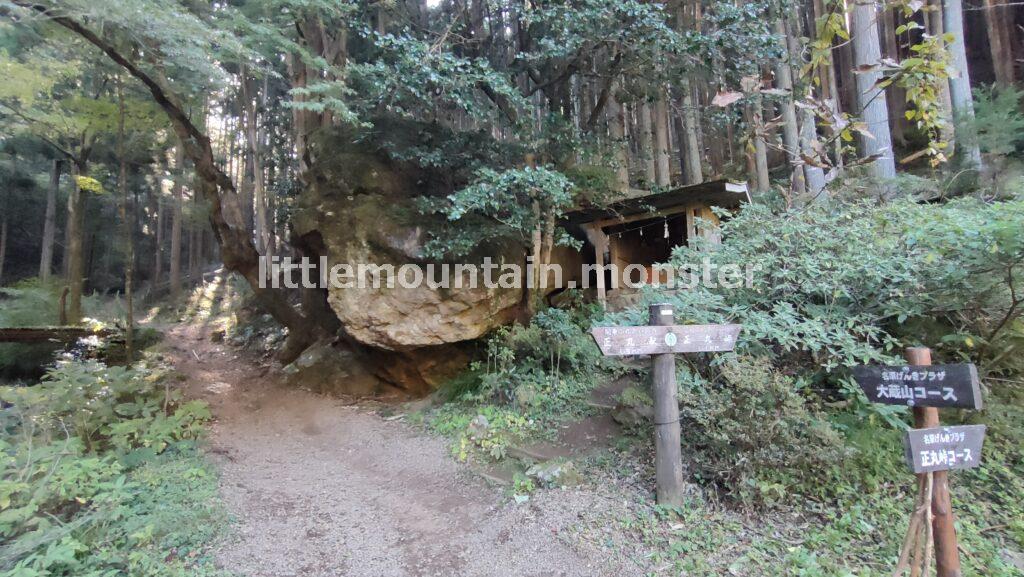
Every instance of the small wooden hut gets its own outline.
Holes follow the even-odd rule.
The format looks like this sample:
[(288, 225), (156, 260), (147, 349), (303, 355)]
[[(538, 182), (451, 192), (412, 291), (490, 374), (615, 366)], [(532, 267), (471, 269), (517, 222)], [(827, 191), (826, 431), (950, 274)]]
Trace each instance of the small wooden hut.
[[(608, 296), (606, 287), (626, 286), (622, 276), (627, 265), (638, 264), (646, 268), (646, 282), (653, 281), (654, 264), (667, 262), (674, 247), (687, 244), (698, 235), (717, 239), (719, 218), (712, 211), (712, 207), (735, 209), (750, 200), (747, 184), (741, 182), (713, 181), (694, 185), (678, 187), (668, 191), (652, 194), (647, 191), (637, 191), (625, 198), (604, 207), (584, 208), (569, 213), (566, 218), (565, 227), (585, 241), (583, 258), (587, 261), (599, 265), (617, 265), (603, 275), (599, 274), (589, 286), (596, 286), (598, 300), (604, 305)], [(619, 279), (608, 278), (613, 272), (620, 275)], [(713, 226), (701, 226), (709, 221)]]

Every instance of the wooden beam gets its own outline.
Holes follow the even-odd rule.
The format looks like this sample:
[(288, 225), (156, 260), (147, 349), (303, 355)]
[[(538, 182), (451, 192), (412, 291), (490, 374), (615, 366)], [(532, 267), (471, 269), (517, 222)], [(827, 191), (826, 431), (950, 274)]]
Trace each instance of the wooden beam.
[(694, 205), (682, 205), (667, 209), (638, 214), (626, 217), (608, 218), (595, 221), (586, 225), (591, 226), (604, 227), (616, 224), (623, 224), (637, 221), (669, 216), (683, 212)]
[(24, 343), (53, 341), (68, 342), (91, 336), (106, 337), (116, 332), (110, 329), (104, 329), (94, 330), (86, 327), (66, 326), (54, 326), (52, 327), (26, 327), (0, 328), (0, 342), (9, 342)]
[(685, 221), (686, 231), (686, 236), (687, 246), (692, 246), (692, 242), (696, 239), (697, 235), (695, 220), (693, 211), (692, 211), (690, 206), (686, 206), (686, 213)]

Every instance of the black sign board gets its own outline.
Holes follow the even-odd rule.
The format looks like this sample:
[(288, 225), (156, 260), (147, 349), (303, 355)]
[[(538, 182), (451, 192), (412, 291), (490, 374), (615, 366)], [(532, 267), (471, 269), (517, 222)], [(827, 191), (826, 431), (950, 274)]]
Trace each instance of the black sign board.
[(906, 436), (906, 456), (908, 464), (918, 474), (936, 471), (973, 468), (980, 465), (981, 452), (986, 429), (984, 425), (939, 427), (923, 429), (908, 429)]
[(982, 408), (980, 385), (976, 367), (969, 364), (935, 365), (868, 366), (858, 366), (853, 369), (854, 378), (872, 402), (884, 404), (929, 407), (957, 407), (978, 410)]
[(733, 350), (741, 325), (730, 324), (728, 325), (694, 325), (615, 327), (594, 327), (591, 332), (603, 354), (607, 356), (623, 356), (702, 352), (713, 352)]

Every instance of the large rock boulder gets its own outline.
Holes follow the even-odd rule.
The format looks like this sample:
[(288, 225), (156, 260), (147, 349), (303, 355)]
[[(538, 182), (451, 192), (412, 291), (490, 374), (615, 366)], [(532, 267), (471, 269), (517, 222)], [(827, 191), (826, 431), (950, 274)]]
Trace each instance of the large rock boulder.
[[(319, 134), (314, 149), (315, 161), (301, 193), (291, 206), (292, 242), (308, 255), (325, 257), (328, 270), (337, 265), (350, 265), (340, 272), (358, 273), (358, 266), (392, 267), (397, 277), (395, 286), (360, 286), (347, 276), (348, 286), (329, 286), (326, 301), (339, 320), (344, 340), (372, 375), (412, 393), (428, 392), (469, 363), (468, 343), (515, 319), (522, 311), (523, 291), (518, 288), (487, 288), (481, 274), (475, 283), (455, 284), (454, 264), (482, 264), (486, 257), (496, 264), (523, 264), (525, 252), (520, 241), (494, 242), (480, 246), (475, 253), (457, 263), (447, 263), (452, 282), (445, 288), (426, 282), (414, 287), (402, 282), (402, 265), (419, 265), (425, 274), (434, 266), (432, 280), (441, 280), (445, 264), (429, 261), (423, 251), (430, 232), (451, 224), (439, 216), (426, 216), (414, 205), (419, 197), (449, 194), (470, 176), (475, 162), (459, 156), (444, 162), (444, 168), (427, 170), (375, 153), (374, 132), (352, 135), (339, 128), (336, 134)], [(449, 137), (436, 134), (437, 125), (384, 130), (389, 139), (407, 139), (403, 145), (413, 150), (425, 140)], [(558, 249), (553, 252), (566, 271), (579, 270), (580, 253)], [(480, 153), (493, 156), (493, 151), (481, 149)], [(414, 274), (403, 279), (416, 280)]]
[[(466, 281), (460, 289), (454, 286), (454, 263), (447, 263), (453, 279), (450, 287), (433, 289), (426, 281), (413, 288), (416, 275), (410, 269), (400, 276), (404, 264), (417, 264), (426, 273), (430, 263), (424, 259), (423, 250), (428, 222), (412, 204), (422, 192), (416, 180), (370, 156), (352, 153), (339, 155), (338, 163), (345, 168), (306, 190), (300, 198), (293, 219), (295, 237), (312, 252), (326, 256), (328, 266), (349, 265), (356, 278), (346, 277), (349, 288), (331, 286), (328, 290), (328, 301), (348, 336), (364, 345), (394, 351), (403, 351), (475, 339), (515, 317), (522, 295), (518, 288), (485, 288), (481, 278), (475, 288)], [(486, 249), (472, 259), (481, 262), (485, 251), (495, 263), (521, 263), (523, 255), (522, 250), (506, 243), (504, 248)], [(358, 286), (357, 280), (360, 264), (369, 276), (378, 266), (386, 278), (388, 267), (395, 272), (395, 285), (374, 286), (368, 277), (366, 286)], [(443, 263), (432, 263), (434, 280), (442, 279)]]

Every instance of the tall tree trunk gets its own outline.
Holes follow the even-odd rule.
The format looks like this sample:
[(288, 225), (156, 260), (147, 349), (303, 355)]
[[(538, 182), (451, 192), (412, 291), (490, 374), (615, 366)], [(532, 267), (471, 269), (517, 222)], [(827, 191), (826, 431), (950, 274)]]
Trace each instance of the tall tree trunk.
[[(70, 219), (68, 218), (70, 214), (66, 212), (67, 203), (70, 203), (70, 194), (65, 207), (65, 220), (63, 234), (63, 244), (61, 249), (60, 275), (65, 282), (69, 277), (70, 255), (70, 239), (71, 229), (69, 225)], [(72, 182), (72, 186), (74, 186), (74, 171), (72, 170), (70, 174)]]
[(131, 205), (128, 184), (128, 164), (127, 160), (125, 123), (126, 111), (122, 79), (118, 75), (117, 80), (117, 91), (119, 111), (118, 125), (117, 151), (119, 162), (119, 174), (118, 183), (121, 195), (121, 202), (119, 210), (123, 228), (124, 270), (124, 284), (126, 313), (125, 324), (125, 344), (127, 364), (132, 365), (134, 357), (134, 324), (133, 301), (134, 248), (133, 219), (135, 213)]
[[(679, 95), (679, 103), (681, 111), (679, 139), (682, 159), (683, 184), (691, 185), (703, 182), (702, 151), (700, 143), (700, 125), (693, 99), (693, 88), (689, 75), (684, 75), (680, 78), (678, 87)], [(700, 0), (679, 0), (676, 6), (675, 17), (675, 25), (677, 30), (681, 32), (692, 30), (699, 31), (700, 23), (697, 4)]]
[[(785, 25), (787, 56), (789, 60), (789, 69), (792, 83), (793, 70), (802, 70), (804, 63), (800, 55), (804, 53), (805, 47), (804, 23), (803, 16), (810, 16), (813, 22), (813, 7), (804, 6), (809, 10), (809, 14), (800, 14), (800, 5), (795, 5), (787, 12)], [(816, 117), (812, 109), (807, 107), (797, 111), (799, 133), (798, 134), (799, 153), (810, 159), (817, 157), (822, 149), (818, 140)], [(824, 191), (826, 183), (823, 169), (811, 162), (801, 162), (805, 189), (805, 199), (815, 202), (822, 202), (828, 199)], [(795, 85), (790, 96), (794, 103), (800, 96)], [(810, 82), (799, 89), (805, 91), (804, 96), (810, 96)], [(809, 71), (809, 77), (815, 75), (815, 71)]]
[(59, 159), (54, 159), (51, 164), (50, 184), (47, 190), (45, 214), (41, 245), (41, 252), (38, 276), (43, 283), (49, 282), (52, 272), (53, 256), (56, 234), (56, 207), (62, 163)]
[[(278, 237), (276, 225), (277, 221), (277, 199), (273, 187), (268, 187), (267, 192), (267, 235), (268, 239), (267, 252), (268, 255), (274, 255), (278, 254)], [(267, 182), (271, 183), (275, 182), (275, 177), (276, 173), (274, 164), (270, 164), (268, 168), (268, 175)]]
[[(540, 288), (541, 262), (543, 246), (543, 228), (541, 222), (541, 209), (540, 202), (535, 199), (530, 203), (535, 225), (531, 235), (530, 261), (532, 264), (527, 288), (524, 293), (525, 299), (525, 310), (527, 318), (532, 318), (538, 311), (542, 303), (542, 292)], [(527, 154), (527, 165), (531, 164), (531, 155)]]
[[(679, 114), (671, 114), (674, 111), (670, 110), (673, 128), (675, 135), (674, 141), (677, 147), (677, 155), (676, 160), (679, 166), (680, 180), (682, 184), (688, 184), (686, 173), (686, 161), (685, 130), (683, 126), (681, 110)], [(676, 108), (679, 108), (678, 99), (675, 99)]]
[(615, 91), (616, 87), (612, 86), (609, 97), (607, 110), (609, 130), (609, 134), (616, 164), (616, 181), (619, 192), (624, 193), (628, 192), (630, 183), (629, 176), (628, 144), (626, 138), (624, 108), (618, 101)]
[(999, 86), (1004, 87), (1010, 86), (1014, 80), (1014, 62), (1012, 46), (1012, 33), (1009, 29), (1013, 24), (1013, 6), (1007, 6), (1006, 0), (985, 0), (985, 18), (989, 41), (989, 46), (996, 82)]
[[(851, 41), (844, 42), (840, 40), (833, 50), (833, 60), (836, 83), (835, 97), (840, 109), (848, 111), (860, 111), (857, 82), (855, 78), (856, 61), (852, 38)], [(852, 9), (849, 17), (850, 35), (853, 36), (853, 16)], [(873, 14), (874, 9), (872, 4), (871, 10)], [(875, 38), (879, 38), (876, 33)]]
[(164, 206), (162, 190), (159, 184), (154, 188), (155, 204), (155, 238), (152, 285), (156, 286), (161, 282), (163, 273), (164, 237)]
[(748, 163), (748, 170), (750, 174), (750, 180), (754, 183), (754, 192), (764, 193), (770, 190), (770, 175), (767, 160), (767, 148), (763, 135), (764, 125), (761, 113), (762, 105), (759, 97), (756, 102), (745, 105), (745, 114), (747, 119), (749, 138), (747, 147)]
[[(298, 165), (298, 177), (305, 184), (310, 184), (305, 180), (309, 173), (312, 163), (309, 147), (309, 141), (315, 129), (316, 122), (315, 113), (292, 106), (292, 121), (293, 137)], [(298, 55), (289, 55), (288, 62), (292, 88), (305, 88), (308, 82), (309, 72), (306, 65)], [(306, 97), (297, 93), (292, 99), (297, 102), (305, 101)]]
[(791, 172), (790, 187), (794, 195), (801, 196), (805, 194), (806, 188), (804, 175), (800, 159), (800, 153), (801, 149), (798, 123), (793, 92), (794, 88), (791, 62), (792, 54), (789, 49), (790, 39), (790, 34), (783, 18), (779, 18), (775, 23), (775, 31), (780, 37), (784, 43), (787, 56), (779, 61), (776, 66), (776, 77), (778, 88), (787, 92), (780, 104), (782, 121), (783, 137), (783, 143), (788, 164)]
[[(244, 226), (253, 231), (255, 218), (254, 195), (254, 175), (253, 160), (251, 151), (248, 147), (239, 151), (240, 157), (238, 164), (238, 174), (234, 181), (240, 183), (240, 189), (239, 200)], [(254, 238), (258, 248), (259, 244), (258, 236), (254, 234)]]
[[(201, 267), (203, 247), (202, 228), (202, 223), (196, 219), (192, 219), (190, 226), (189, 255), (189, 271), (190, 285), (194, 285), (200, 273)], [(193, 195), (193, 210), (197, 215), (201, 209), (198, 195)]]
[(655, 185), (657, 181), (656, 166), (653, 151), (652, 105), (644, 100), (637, 108), (640, 134), (639, 151), (644, 169), (645, 187), (649, 188)]
[(182, 191), (183, 167), (184, 161), (183, 154), (183, 146), (180, 142), (175, 148), (174, 179), (172, 190), (171, 244), (170, 249), (170, 263), (169, 274), (170, 294), (172, 301), (177, 301), (180, 295), (182, 281), (181, 276), (182, 238)]
[(761, 134), (754, 135), (754, 146), (756, 173), (757, 176), (756, 187), (757, 192), (766, 192), (770, 190), (770, 175), (767, 158), (767, 149), (765, 140)]
[[(806, 109), (802, 111), (800, 143), (802, 153), (809, 158), (816, 158), (818, 149), (815, 145), (817, 140), (816, 118), (812, 109)], [(826, 184), (825, 175), (823, 169), (810, 163), (803, 164), (807, 196), (813, 201), (826, 201), (827, 197), (824, 192)]]
[(255, 228), (256, 248), (262, 254), (267, 254), (267, 249), (269, 245), (267, 215), (267, 204), (265, 190), (263, 153), (262, 146), (262, 136), (258, 121), (255, 98), (248, 78), (242, 77), (242, 101), (245, 118), (246, 138), (249, 150), (250, 166), (252, 178), (255, 208)]
[(974, 114), (969, 71), (966, 54), (962, 6), (961, 0), (943, 0), (943, 23), (945, 32), (952, 35), (953, 40), (948, 47), (956, 74), (950, 77), (949, 82), (957, 140), (957, 147), (964, 166), (981, 167), (981, 157), (978, 143), (974, 135)]
[(704, 181), (699, 133), (700, 125), (693, 99), (693, 90), (689, 78), (684, 77), (679, 82), (682, 132), (680, 138), (680, 145), (683, 149), (684, 160), (683, 165), (684, 183), (688, 185), (698, 184)]
[[(902, 146), (906, 146), (906, 138), (904, 133), (906, 98), (903, 89), (894, 85), (890, 85), (885, 92), (891, 121), (891, 133), (893, 141)], [(896, 9), (888, 6), (882, 8), (881, 16), (882, 20), (882, 34), (885, 57), (897, 62), (901, 60), (895, 32), (896, 26)]]
[(232, 177), (232, 181), (240, 184), (237, 197), (242, 225), (252, 236), (254, 228), (254, 175), (251, 151), (246, 142), (239, 140), (240, 135), (242, 139), (247, 140), (247, 130), (244, 103), (235, 101), (238, 108), (238, 118), (233, 120), (228, 145), (228, 153), (234, 173), (229, 172)]
[[(888, 106), (882, 89), (877, 87), (876, 83), (881, 77), (881, 72), (877, 70), (870, 70), (855, 75), (857, 91), (857, 102), (861, 117), (871, 136), (861, 135), (860, 141), (862, 152), (865, 156), (880, 155), (870, 166), (873, 176), (884, 179), (895, 177), (896, 173), (889, 122)], [(855, 67), (859, 69), (878, 65), (881, 57), (878, 29), (876, 23), (877, 13), (875, 3), (862, 3), (858, 2), (853, 4), (850, 15), (852, 45)]]
[[(836, 67), (836, 48), (829, 51), (826, 65), (817, 67), (818, 81), (824, 98), (829, 105), (834, 116), (839, 117), (842, 112), (842, 105)], [(817, 19), (825, 17), (827, 13), (823, 0), (812, 0), (812, 19), (809, 28), (816, 33), (815, 23)], [(840, 138), (835, 138), (833, 148), (834, 164), (838, 172), (842, 172), (844, 163), (843, 152), (843, 144)]]
[(3, 286), (3, 279), (4, 267), (6, 259), (8, 228), (8, 212), (4, 211), (2, 219), (0, 222), (0, 286)]
[[(952, 100), (949, 82), (943, 82), (940, 88), (939, 97), (945, 123), (942, 128), (941, 137), (944, 142), (948, 142), (951, 148), (948, 152), (952, 153), (955, 146), (955, 136)], [(926, 29), (931, 36), (942, 37), (944, 32), (942, 0), (929, 0), (930, 9), (926, 14)]]
[(190, 223), (187, 232), (187, 256), (186, 261), (185, 286), (190, 288), (194, 278), (196, 267), (195, 261), (197, 245), (195, 225)]
[(86, 194), (79, 185), (79, 177), (85, 175), (87, 171), (87, 165), (82, 161), (76, 160), (72, 163), (73, 169), (72, 187), (69, 195), (66, 227), (67, 233), (67, 269), (66, 282), (69, 290), (68, 295), (68, 323), (77, 324), (82, 320), (82, 300), (85, 272), (84, 249), (84, 218)]
[(653, 135), (655, 174), (655, 183), (660, 187), (668, 187), (671, 183), (669, 147), (668, 112), (664, 89), (659, 87), (657, 97), (652, 108), (653, 118)]

